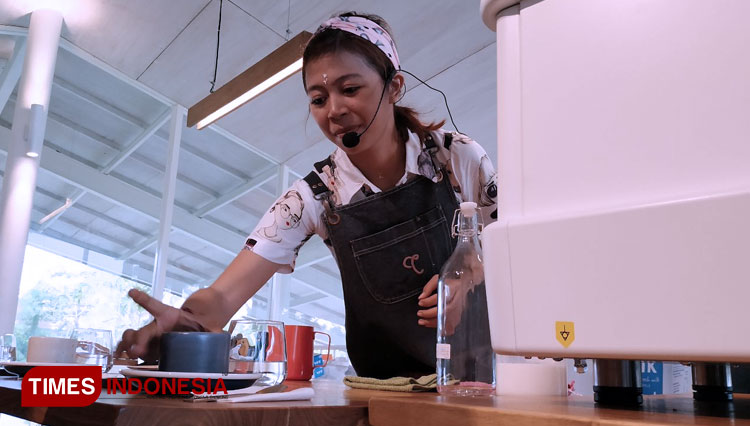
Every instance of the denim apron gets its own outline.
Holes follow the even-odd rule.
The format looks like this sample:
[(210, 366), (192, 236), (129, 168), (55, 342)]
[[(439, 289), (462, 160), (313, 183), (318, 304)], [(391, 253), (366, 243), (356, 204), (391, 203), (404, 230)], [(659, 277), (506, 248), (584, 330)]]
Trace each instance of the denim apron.
[[(433, 154), (437, 149), (432, 137), (427, 137), (423, 143), (439, 181), (435, 182), (421, 175), (404, 184), (347, 205), (334, 206), (329, 197), (331, 193), (314, 171), (305, 178), (316, 198), (322, 201), (326, 210), (324, 217), (329, 237), (341, 274), (346, 314), (346, 338), (348, 354), (357, 375), (382, 379), (397, 376), (417, 377), (436, 372), (436, 330), (418, 325), (418, 297), (427, 283), (439, 270), (451, 254), (456, 243), (450, 232), (451, 221), (458, 203), (446, 171), (437, 167)], [(450, 142), (450, 134), (446, 133), (446, 147)]]

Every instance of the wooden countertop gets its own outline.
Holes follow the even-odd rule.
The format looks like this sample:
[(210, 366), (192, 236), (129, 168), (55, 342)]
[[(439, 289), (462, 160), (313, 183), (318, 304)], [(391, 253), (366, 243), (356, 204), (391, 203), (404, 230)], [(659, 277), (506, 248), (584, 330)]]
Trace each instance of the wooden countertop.
[(100, 426), (197, 425), (367, 425), (368, 403), (374, 392), (351, 390), (339, 383), (323, 382), (286, 382), (290, 390), (301, 387), (313, 387), (315, 395), (311, 401), (287, 401), (226, 404), (185, 402), (177, 398), (151, 397), (142, 394), (112, 396), (104, 394), (92, 405), (85, 407), (21, 407), (20, 380), (0, 380), (0, 412), (50, 426), (83, 425)]
[(731, 404), (694, 402), (691, 394), (644, 396), (644, 404), (636, 408), (607, 408), (596, 405), (593, 401), (593, 396), (579, 397), (545, 397), (497, 396), (480, 398), (450, 397), (433, 394), (412, 394), (409, 399), (388, 396), (372, 396), (369, 405), (369, 421), (374, 426), (470, 425), (474, 426), (495, 425), (534, 426), (559, 425), (671, 425), (729, 425), (750, 424), (750, 395), (735, 395), (735, 401)]
[(112, 397), (105, 395), (89, 407), (20, 407), (20, 381), (0, 380), (0, 412), (53, 426), (78, 425), (106, 426), (171, 424), (188, 425), (332, 425), (415, 426), (554, 425), (702, 425), (750, 424), (750, 396), (735, 394), (735, 402), (730, 404), (695, 403), (690, 395), (644, 397), (643, 407), (631, 409), (604, 408), (595, 405), (591, 397), (493, 397), (473, 398), (447, 397), (432, 393), (412, 394), (348, 389), (341, 383), (319, 381), (311, 382), (286, 382), (290, 388), (312, 386), (316, 396), (310, 401), (263, 402), (230, 404), (206, 403), (192, 404), (176, 399), (131, 395)]

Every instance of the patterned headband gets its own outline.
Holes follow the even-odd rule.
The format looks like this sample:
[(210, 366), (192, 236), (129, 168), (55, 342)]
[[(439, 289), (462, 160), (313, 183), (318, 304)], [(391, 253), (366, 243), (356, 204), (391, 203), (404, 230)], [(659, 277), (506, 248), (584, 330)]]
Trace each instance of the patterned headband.
[(385, 53), (393, 64), (396, 70), (400, 70), (400, 63), (394, 42), (388, 33), (381, 26), (370, 20), (362, 17), (352, 16), (345, 16), (341, 17), (334, 17), (322, 23), (317, 30), (316, 34), (321, 31), (328, 28), (337, 29), (351, 33), (361, 37), (369, 41)]

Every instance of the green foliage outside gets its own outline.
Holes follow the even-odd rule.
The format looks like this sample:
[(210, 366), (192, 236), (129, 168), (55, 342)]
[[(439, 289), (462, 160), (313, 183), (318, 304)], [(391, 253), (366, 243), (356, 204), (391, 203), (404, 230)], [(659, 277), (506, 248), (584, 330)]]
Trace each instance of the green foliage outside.
[(23, 283), (32, 286), (20, 297), (14, 330), (17, 340), (17, 359), (21, 361), (26, 359), (26, 354), (28, 338), (32, 336), (46, 336), (69, 337), (75, 328), (92, 328), (113, 330), (113, 344), (117, 344), (123, 331), (128, 328), (135, 328), (150, 321), (150, 315), (136, 304), (126, 294), (132, 288), (136, 288), (149, 292), (150, 288), (146, 286), (110, 273), (98, 270), (70, 260), (70, 266), (42, 278), (35, 283)]

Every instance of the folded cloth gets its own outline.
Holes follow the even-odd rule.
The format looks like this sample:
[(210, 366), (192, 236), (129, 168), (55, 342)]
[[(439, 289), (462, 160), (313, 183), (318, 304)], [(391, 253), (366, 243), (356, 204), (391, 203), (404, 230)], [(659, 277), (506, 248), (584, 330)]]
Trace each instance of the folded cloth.
[(423, 392), (435, 390), (437, 385), (437, 374), (432, 374), (417, 378), (401, 377), (395, 377), (387, 379), (378, 379), (365, 377), (351, 376), (346, 376), (343, 383), (350, 387), (360, 389), (379, 390), (401, 392)]
[(305, 388), (300, 388), (286, 392), (281, 392), (257, 394), (232, 396), (224, 399), (218, 399), (217, 402), (224, 403), (256, 402), (267, 401), (285, 401), (308, 400), (312, 399), (315, 393), (312, 388), (307, 387)]

